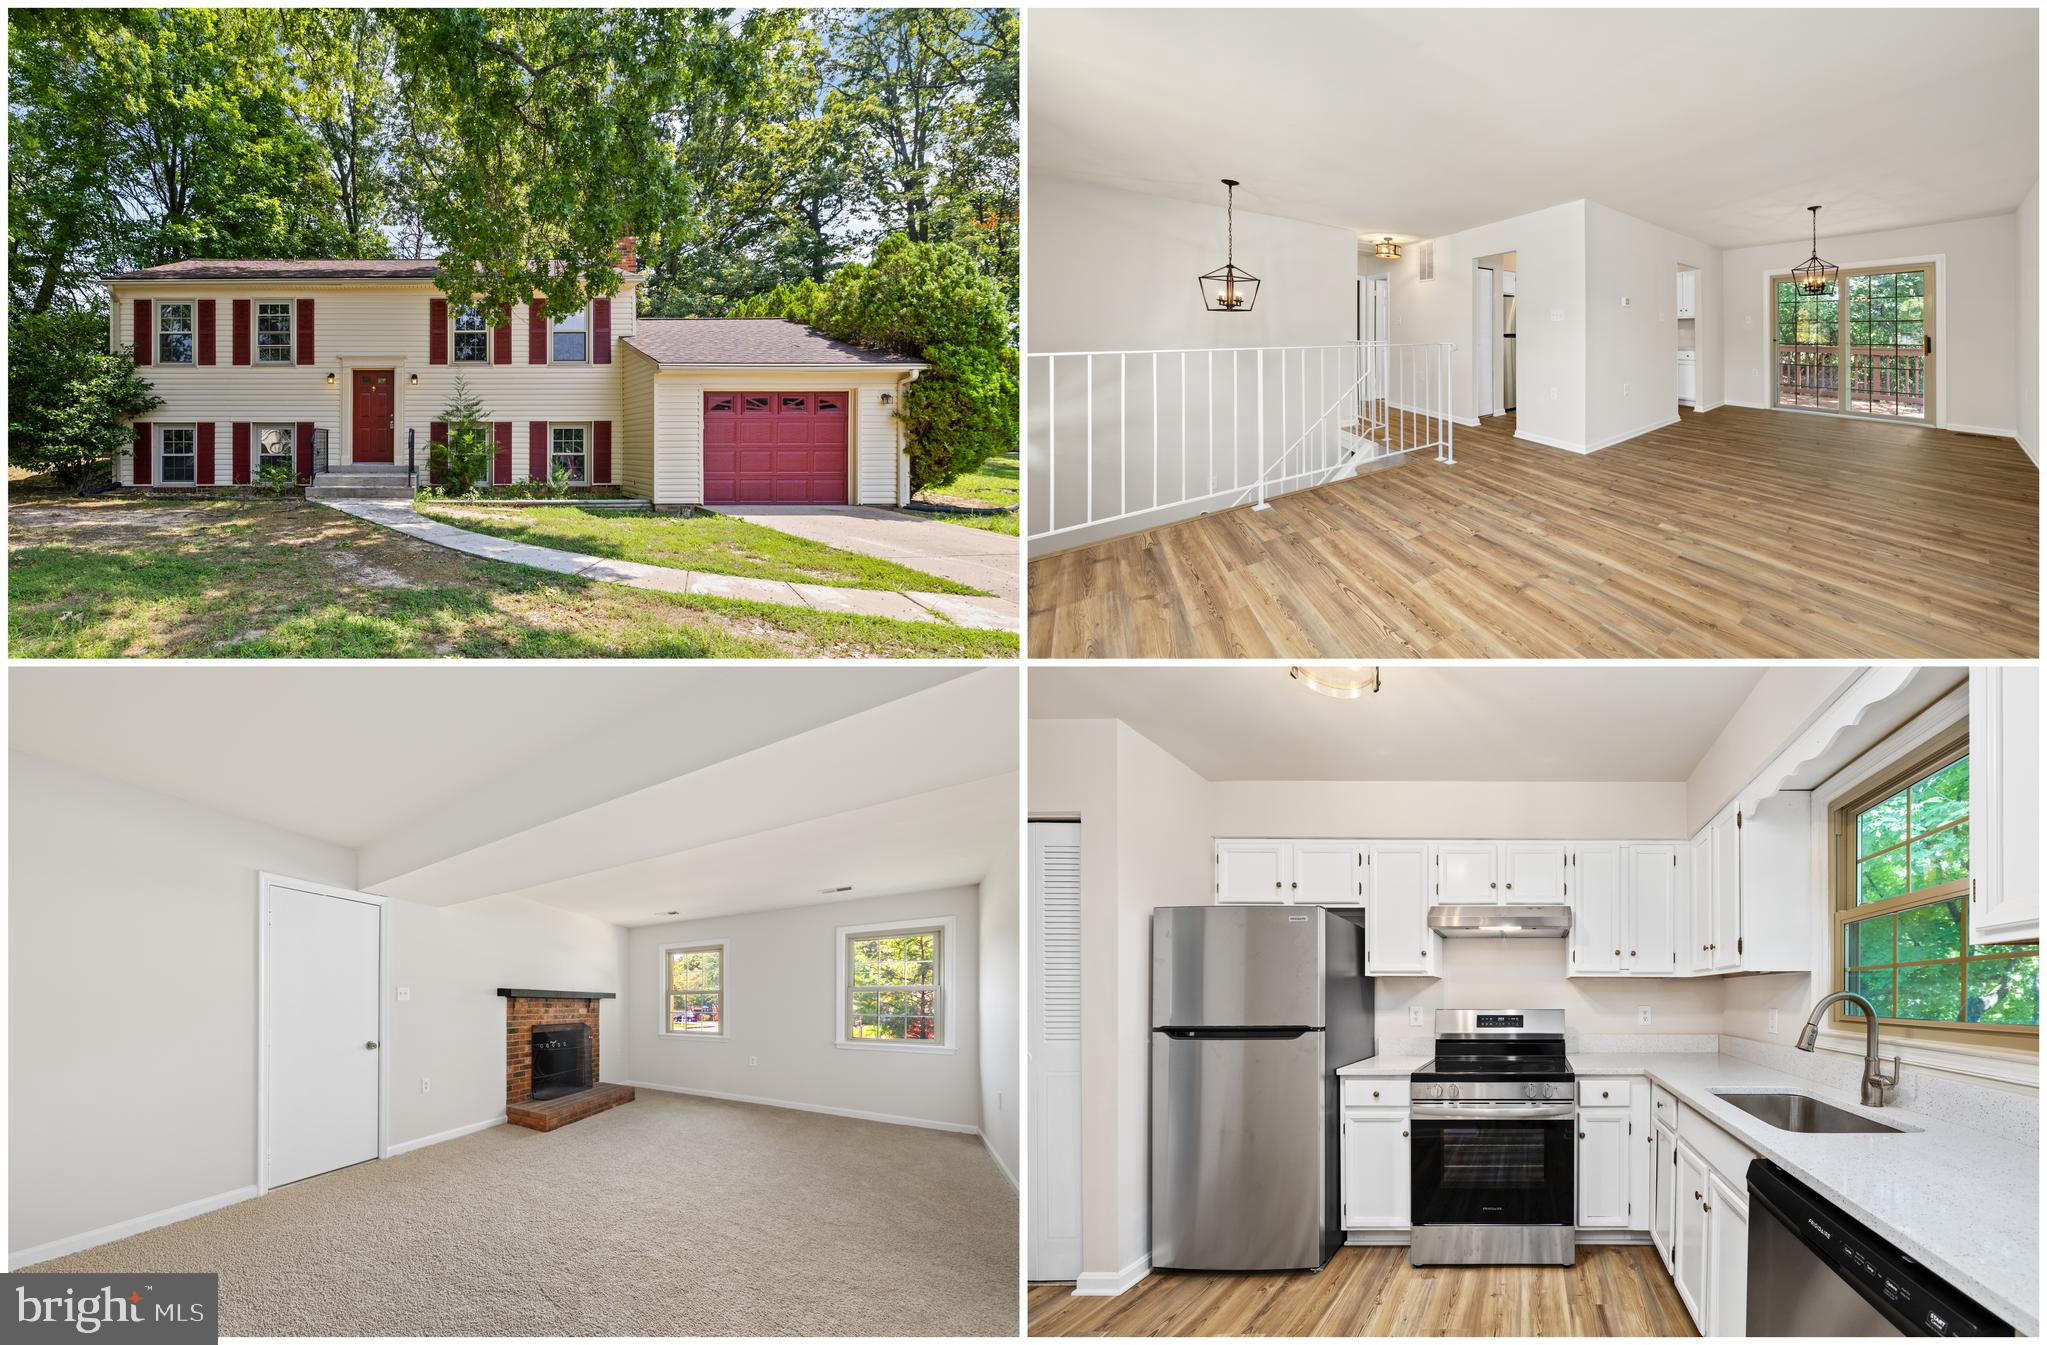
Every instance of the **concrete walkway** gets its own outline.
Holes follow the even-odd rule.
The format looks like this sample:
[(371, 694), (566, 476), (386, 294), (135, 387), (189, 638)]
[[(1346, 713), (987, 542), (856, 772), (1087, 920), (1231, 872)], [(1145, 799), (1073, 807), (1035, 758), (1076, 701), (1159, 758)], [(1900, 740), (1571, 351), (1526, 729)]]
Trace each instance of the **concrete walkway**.
[(989, 592), (1018, 606), (1021, 588), (1021, 557), (1017, 537), (958, 525), (902, 511), (850, 505), (716, 505), (709, 510), (861, 554), (896, 562)]
[(1021, 622), (1016, 597), (1003, 598), (859, 589), (724, 575), (599, 557), (522, 543), (471, 531), (420, 515), (411, 501), (335, 500), (321, 502), (330, 508), (436, 545), (482, 558), (654, 591), (760, 601), (915, 621), (929, 621), (939, 616), (964, 627), (1021, 632)]

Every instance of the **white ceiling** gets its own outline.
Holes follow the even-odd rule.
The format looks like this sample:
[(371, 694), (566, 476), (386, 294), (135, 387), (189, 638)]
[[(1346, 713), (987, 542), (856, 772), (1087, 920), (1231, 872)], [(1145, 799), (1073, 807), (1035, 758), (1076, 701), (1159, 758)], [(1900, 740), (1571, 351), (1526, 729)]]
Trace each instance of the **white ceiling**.
[[(1438, 236), (1584, 197), (1722, 248), (1804, 238), (1807, 204), (1820, 203), (1823, 237), (2010, 212), (2038, 177), (2038, 11), (2033, 9), (1470, 10), (1038, 9), (1029, 15), (1029, 168), (1130, 190), (1221, 205), (1219, 177), (1240, 178), (1239, 207), (1406, 239)], [(1255, 254), (1255, 228), (1238, 239)]]
[(1542, 667), (1383, 665), (1380, 693), (1345, 702), (1308, 691), (1290, 679), (1284, 666), (1122, 667), (1034, 667), (1029, 681), (1032, 719), (1120, 718), (1208, 780), (1374, 780), (1684, 782), (1763, 674), (1754, 666)]
[[(840, 899), (973, 882), (1015, 853), (1018, 682), (1014, 670), (892, 667), (684, 668), (619, 666), (219, 667), (19, 667), (10, 671), (10, 747), (356, 851), (364, 889), (438, 906), (513, 892), (623, 923), (648, 923), (686, 896), (700, 915), (828, 900), (815, 889), (856, 882)], [(700, 850), (705, 872), (725, 877), (709, 888), (676, 882)], [(915, 798), (925, 799), (938, 837), (906, 824)]]

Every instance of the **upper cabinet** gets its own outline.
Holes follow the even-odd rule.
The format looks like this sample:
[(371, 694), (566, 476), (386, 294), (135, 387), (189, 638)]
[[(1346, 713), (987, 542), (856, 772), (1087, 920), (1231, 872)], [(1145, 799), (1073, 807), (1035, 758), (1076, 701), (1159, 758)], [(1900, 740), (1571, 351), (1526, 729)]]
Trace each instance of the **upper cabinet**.
[(1696, 318), (1698, 302), (1698, 271), (1679, 271), (1676, 275), (1676, 317), (1681, 318)]
[(1687, 873), (1683, 863), (1685, 847), (1673, 843), (1623, 846), (1621, 860), (1626, 958), (1622, 966), (1633, 975), (1670, 976), (1678, 973), (1679, 916), (1686, 909)]
[(1686, 848), (1674, 842), (1650, 843), (1573, 843), (1569, 848), (1567, 872), (1573, 916), (1569, 970), (1572, 975), (1668, 976), (1693, 970), (1677, 961), (1677, 925), (1686, 873)]
[(1368, 916), (1367, 973), (1371, 975), (1441, 975), (1442, 937), (1428, 928), (1427, 913), (1433, 899), (1429, 845), (1417, 842), (1371, 844), (1366, 851)]
[(1500, 899), (1500, 846), (1489, 842), (1448, 842), (1432, 846), (1434, 874), (1434, 895), (1441, 904), (1496, 904)]
[(1440, 841), (1433, 846), (1434, 896), (1441, 904), (1564, 904), (1566, 844), (1559, 842)]
[(1359, 906), (1364, 902), (1363, 843), (1349, 840), (1231, 839), (1214, 842), (1215, 895), (1218, 904), (1306, 904), (1330, 906)]
[(1625, 927), (1621, 854), (1623, 846), (1606, 844), (1585, 844), (1572, 847), (1570, 870), (1572, 874), (1572, 921), (1569, 969), (1573, 975), (1616, 974), (1624, 969)]
[(1292, 848), (1292, 875), (1289, 881), (1289, 896), (1295, 903), (1325, 906), (1358, 906), (1364, 903), (1364, 855), (1362, 842), (1347, 840), (1294, 842)]
[(1533, 842), (1514, 842), (1501, 845), (1501, 866), (1505, 881), (1500, 895), (1502, 902), (1536, 904), (1562, 904), (1567, 900), (1565, 870), (1566, 846), (1561, 843)]
[(2037, 666), (1973, 668), (1969, 680), (1971, 943), (2017, 942), (2038, 939), (2040, 887), (2038, 827), (2041, 810), (2039, 781), (2040, 677)]
[(1216, 894), (1218, 903), (1241, 904), (1285, 904), (1292, 873), (1292, 842), (1277, 840), (1232, 840), (1216, 842), (1215, 852)]

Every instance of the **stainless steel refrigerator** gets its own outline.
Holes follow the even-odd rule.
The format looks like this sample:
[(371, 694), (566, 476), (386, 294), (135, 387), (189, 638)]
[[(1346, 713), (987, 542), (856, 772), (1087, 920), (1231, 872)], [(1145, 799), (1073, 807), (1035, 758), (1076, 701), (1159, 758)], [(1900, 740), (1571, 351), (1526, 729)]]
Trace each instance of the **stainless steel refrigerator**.
[(1338, 1145), (1340, 1101), (1336, 1069), (1375, 1053), (1373, 981), (1366, 977), (1364, 912), (1303, 907), (1159, 907), (1153, 914), (1152, 1109), (1152, 1263), (1155, 1267), (1212, 1270), (1319, 1269), (1342, 1243)]
[(1505, 412), (1513, 413), (1517, 408), (1517, 300), (1515, 295), (1505, 295), (1501, 300), (1502, 309), (1501, 324), (1503, 372), (1502, 406)]

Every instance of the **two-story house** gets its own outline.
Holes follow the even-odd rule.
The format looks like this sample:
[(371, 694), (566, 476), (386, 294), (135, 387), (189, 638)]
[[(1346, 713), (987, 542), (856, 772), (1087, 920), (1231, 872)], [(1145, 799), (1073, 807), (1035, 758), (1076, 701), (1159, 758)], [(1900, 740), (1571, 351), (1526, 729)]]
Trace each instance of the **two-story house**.
[(133, 451), (116, 465), (120, 483), (157, 489), (249, 485), (270, 463), (288, 465), (300, 480), (388, 464), (394, 479), (411, 467), (425, 481), (431, 444), (444, 436), (439, 418), (458, 374), (481, 399), (495, 434), (494, 483), (547, 478), (558, 466), (576, 487), (616, 485), (659, 506), (744, 503), (901, 504), (909, 499), (908, 461), (894, 407), (922, 362), (829, 340), (802, 324), (776, 319), (650, 319), (635, 316), (641, 274), (630, 239), (622, 241), (619, 292), (574, 313), (549, 313), (540, 299), (492, 315), (444, 296), (433, 260), (192, 260), (109, 275), (110, 350), (133, 345), (138, 366), (165, 404), (134, 427)]

